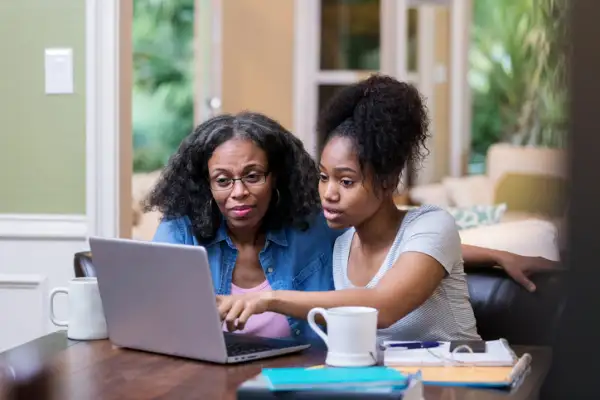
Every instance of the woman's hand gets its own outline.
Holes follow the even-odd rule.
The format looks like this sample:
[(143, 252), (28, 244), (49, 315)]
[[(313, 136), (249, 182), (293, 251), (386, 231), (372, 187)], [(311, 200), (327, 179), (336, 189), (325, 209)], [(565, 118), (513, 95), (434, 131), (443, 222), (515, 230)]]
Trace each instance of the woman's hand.
[(268, 311), (269, 303), (273, 296), (273, 291), (264, 291), (266, 292), (249, 293), (238, 295), (217, 295), (217, 304), (221, 320), (225, 321), (227, 329), (230, 333), (236, 330), (242, 330), (250, 317), (255, 314), (260, 314)]
[(534, 292), (537, 289), (535, 285), (528, 277), (536, 273), (549, 271), (559, 269), (560, 263), (541, 257), (537, 257), (523, 256), (508, 252), (502, 252), (497, 258), (497, 262), (505, 271), (510, 277), (523, 286), (530, 292)]

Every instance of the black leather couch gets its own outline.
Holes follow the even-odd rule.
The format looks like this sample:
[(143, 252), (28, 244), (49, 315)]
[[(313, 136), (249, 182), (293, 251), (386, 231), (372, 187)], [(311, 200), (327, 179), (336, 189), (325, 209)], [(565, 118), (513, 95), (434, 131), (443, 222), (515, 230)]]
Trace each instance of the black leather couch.
[[(552, 345), (555, 333), (565, 305), (565, 272), (561, 271), (552, 272), (535, 275), (531, 278), (537, 287), (536, 293), (529, 293), (520, 285), (507, 276), (502, 269), (488, 269), (469, 270), (467, 276), (471, 301), (476, 318), (479, 333), (484, 340), (503, 338), (513, 345)], [(77, 277), (95, 276), (91, 253), (87, 252), (75, 253), (74, 262), (74, 272)]]
[(490, 340), (501, 338), (507, 339), (510, 344), (519, 345), (530, 345), (551, 346), (554, 342), (556, 329), (560, 321), (566, 302), (566, 271), (556, 271), (537, 274), (530, 278), (535, 284), (537, 288), (535, 292), (531, 293), (514, 281), (502, 269), (482, 269), (475, 272), (468, 271), (467, 276), (471, 301), (477, 321), (478, 330), (483, 339)]

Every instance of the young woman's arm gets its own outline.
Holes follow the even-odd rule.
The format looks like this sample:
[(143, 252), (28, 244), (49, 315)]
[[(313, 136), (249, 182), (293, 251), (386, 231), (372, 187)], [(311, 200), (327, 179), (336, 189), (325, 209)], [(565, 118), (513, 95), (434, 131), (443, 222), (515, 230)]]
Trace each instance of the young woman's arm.
[(480, 268), (491, 268), (499, 266), (503, 268), (508, 275), (528, 290), (532, 292), (536, 289), (535, 284), (527, 277), (535, 273), (553, 270), (559, 268), (560, 263), (541, 257), (535, 257), (523, 256), (505, 251), (496, 250), (463, 244), (461, 247), (463, 256), (465, 270)]
[(441, 210), (423, 214), (406, 226), (399, 247), (402, 251), (374, 288), (343, 289), (332, 292), (275, 291), (239, 296), (224, 296), (217, 299), (221, 316), (226, 322), (229, 330), (241, 328), (252, 314), (270, 311), (298, 318), (305, 319), (311, 308), (318, 307), (329, 308), (341, 306), (365, 306), (379, 309), (378, 324), (380, 328), (389, 327), (425, 302), (434, 292), (446, 274), (450, 274), (461, 258), (460, 238), (454, 220), (450, 214)]
[(445, 269), (437, 260), (425, 254), (416, 252), (405, 252), (397, 260), (393, 267), (383, 277), (375, 288), (348, 289), (326, 292), (274, 291), (235, 296), (219, 296), (217, 300), (222, 319), (226, 321), (229, 330), (242, 329), (251, 315), (270, 311), (298, 318), (305, 319), (311, 308), (318, 307), (328, 308), (343, 306), (364, 306), (379, 309), (378, 328), (384, 328), (388, 327), (424, 303), (434, 292), (445, 275)]

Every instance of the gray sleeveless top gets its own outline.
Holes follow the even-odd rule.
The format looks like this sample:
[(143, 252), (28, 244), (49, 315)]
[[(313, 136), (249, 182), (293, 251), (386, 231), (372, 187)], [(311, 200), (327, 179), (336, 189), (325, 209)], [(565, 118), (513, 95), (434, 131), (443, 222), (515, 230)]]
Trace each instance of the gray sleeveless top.
[[(438, 261), (446, 271), (446, 275), (431, 297), (419, 307), (388, 328), (378, 330), (378, 340), (418, 340), (422, 341), (431, 340), (475, 340), (480, 338), (477, 332), (475, 317), (470, 303), (466, 277), (464, 273), (460, 239), (454, 218), (446, 211), (434, 206), (424, 206), (408, 211), (404, 218), (389, 252), (379, 270), (365, 287), (374, 288), (403, 252), (419, 252), (429, 255)], [(336, 290), (355, 287), (348, 278), (347, 265), (352, 239), (356, 230), (352, 228), (336, 239), (333, 255), (333, 276)], [(398, 301), (403, 301), (399, 296)]]

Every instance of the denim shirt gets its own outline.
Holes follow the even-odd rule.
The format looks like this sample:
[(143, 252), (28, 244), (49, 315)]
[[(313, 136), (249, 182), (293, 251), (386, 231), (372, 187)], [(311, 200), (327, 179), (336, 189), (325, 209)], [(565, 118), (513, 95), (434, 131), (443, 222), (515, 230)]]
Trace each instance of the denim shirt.
[[(323, 215), (319, 214), (305, 231), (292, 228), (286, 228), (267, 232), (264, 247), (259, 254), (259, 261), (272, 290), (323, 291), (334, 290), (332, 267), (332, 251), (335, 240), (343, 231), (332, 230), (327, 225)], [(237, 256), (237, 250), (226, 231), (224, 222), (220, 227), (212, 240), (200, 243), (194, 234), (190, 220), (186, 217), (174, 219), (166, 219), (161, 222), (152, 241), (179, 244), (202, 245), (207, 252), (215, 293), (221, 295), (230, 294), (233, 274)], [(311, 339), (317, 337), (306, 321), (288, 317), (292, 335)]]

